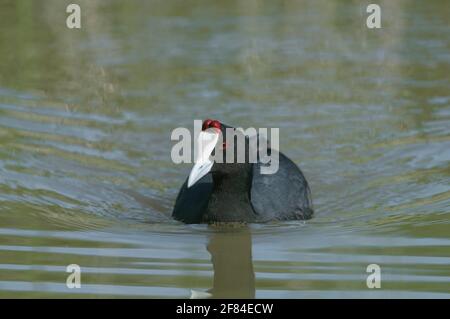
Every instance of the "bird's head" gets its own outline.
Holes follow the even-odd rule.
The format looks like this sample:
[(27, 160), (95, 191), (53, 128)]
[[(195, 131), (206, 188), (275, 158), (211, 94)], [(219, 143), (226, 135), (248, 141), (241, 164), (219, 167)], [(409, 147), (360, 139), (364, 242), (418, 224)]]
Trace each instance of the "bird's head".
[(187, 185), (189, 188), (204, 176), (210, 172), (217, 173), (229, 173), (240, 168), (241, 164), (249, 163), (249, 155), (248, 138), (242, 131), (224, 124), (216, 120), (206, 119), (202, 125), (202, 130), (198, 136), (195, 151), (196, 156), (194, 165), (189, 176)]

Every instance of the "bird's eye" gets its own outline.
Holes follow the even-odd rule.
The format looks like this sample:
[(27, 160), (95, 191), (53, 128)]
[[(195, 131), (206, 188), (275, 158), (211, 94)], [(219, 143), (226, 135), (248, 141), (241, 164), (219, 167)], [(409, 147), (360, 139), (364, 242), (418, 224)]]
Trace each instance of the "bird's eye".
[(202, 129), (203, 131), (208, 129), (211, 128), (215, 128), (219, 130), (221, 129), (221, 125), (219, 121), (215, 120), (207, 119), (203, 122), (202, 127)]

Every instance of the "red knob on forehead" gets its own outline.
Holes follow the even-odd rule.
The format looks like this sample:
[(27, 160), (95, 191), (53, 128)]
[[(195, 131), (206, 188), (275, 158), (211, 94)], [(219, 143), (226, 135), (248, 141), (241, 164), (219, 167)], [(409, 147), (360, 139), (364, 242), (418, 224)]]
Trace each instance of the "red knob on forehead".
[(211, 119), (207, 119), (203, 122), (202, 126), (202, 130), (204, 130), (208, 129), (210, 124), (212, 121)]
[(215, 120), (213, 120), (209, 125), (209, 127), (213, 127), (220, 130), (221, 129), (221, 125), (219, 121)]
[(221, 129), (221, 125), (219, 121), (215, 120), (207, 119), (203, 122), (202, 126), (202, 130), (206, 130), (210, 128), (215, 128), (219, 130)]

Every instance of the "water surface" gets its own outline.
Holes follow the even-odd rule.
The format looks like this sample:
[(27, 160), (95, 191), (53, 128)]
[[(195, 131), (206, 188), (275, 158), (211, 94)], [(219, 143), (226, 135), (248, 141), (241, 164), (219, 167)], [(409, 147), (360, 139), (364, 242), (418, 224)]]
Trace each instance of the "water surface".
[[(0, 297), (188, 297), (206, 292), (218, 297), (306, 298), (311, 297), (405, 297), (450, 298), (450, 28), (447, 1), (382, 1), (382, 30), (370, 30), (365, 27), (365, 5), (355, 1), (285, 1), (266, 3), (255, 1), (223, 1), (216, 3), (192, 1), (90, 1), (78, 1), (82, 9), (82, 30), (66, 29), (65, 1), (2, 1), (0, 10)], [(170, 159), (170, 132), (178, 126), (192, 128), (194, 119), (216, 118), (232, 125), (247, 127), (279, 127), (281, 150), (300, 165), (311, 185), (317, 215), (311, 221), (278, 223), (224, 229), (202, 225), (183, 225), (169, 218), (176, 193), (189, 172), (190, 165), (174, 165)], [(65, 268), (71, 263), (82, 266), (82, 289), (67, 289)], [(378, 263), (382, 272), (382, 289), (366, 288), (366, 266)]]

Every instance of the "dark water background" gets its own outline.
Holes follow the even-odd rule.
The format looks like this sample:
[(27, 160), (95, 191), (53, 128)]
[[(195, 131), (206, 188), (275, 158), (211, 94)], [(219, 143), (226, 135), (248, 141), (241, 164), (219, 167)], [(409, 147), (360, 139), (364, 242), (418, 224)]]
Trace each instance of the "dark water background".
[[(82, 10), (82, 30), (66, 29), (66, 6), (73, 1), (0, 1), (0, 297), (191, 297), (191, 291), (210, 291), (216, 296), (301, 298), (312, 297), (450, 297), (450, 4), (446, 1), (378, 1), (382, 8), (382, 30), (366, 29), (365, 1), (114, 1), (78, 1)], [(177, 192), (191, 165), (174, 165), (170, 159), (170, 132), (177, 126), (192, 128), (194, 119), (216, 118), (233, 125), (245, 127), (279, 127), (281, 150), (299, 164), (310, 182), (316, 209), (316, 218), (305, 223), (294, 222), (225, 229), (202, 225), (188, 226), (172, 221), (169, 215)], [(65, 266), (75, 263), (82, 267), (82, 289), (67, 289)], [(382, 289), (366, 288), (366, 267), (373, 262), (382, 267)]]

